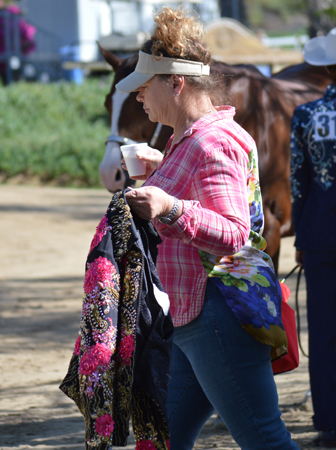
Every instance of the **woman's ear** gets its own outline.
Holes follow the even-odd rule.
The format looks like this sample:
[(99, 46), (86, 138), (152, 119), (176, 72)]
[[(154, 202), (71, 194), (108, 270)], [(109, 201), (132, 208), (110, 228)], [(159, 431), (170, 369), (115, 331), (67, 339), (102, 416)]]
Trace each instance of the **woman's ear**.
[(180, 75), (177, 75), (173, 74), (171, 80), (172, 78), (172, 85), (175, 95), (179, 96), (184, 86), (184, 76)]

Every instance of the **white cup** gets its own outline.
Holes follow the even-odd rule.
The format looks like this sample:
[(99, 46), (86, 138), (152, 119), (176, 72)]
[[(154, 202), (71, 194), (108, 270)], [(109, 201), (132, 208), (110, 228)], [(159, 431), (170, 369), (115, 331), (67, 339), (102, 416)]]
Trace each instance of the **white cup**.
[(128, 172), (130, 176), (138, 176), (146, 174), (146, 162), (141, 160), (136, 156), (138, 151), (147, 147), (148, 147), (148, 143), (135, 143), (137, 144), (123, 145), (120, 147)]

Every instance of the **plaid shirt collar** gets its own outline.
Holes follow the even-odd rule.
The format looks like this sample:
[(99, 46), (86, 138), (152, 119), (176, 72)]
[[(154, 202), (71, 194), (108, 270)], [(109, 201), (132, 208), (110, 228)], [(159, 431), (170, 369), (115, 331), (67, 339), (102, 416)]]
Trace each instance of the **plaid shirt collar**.
[(194, 133), (200, 129), (204, 128), (208, 125), (219, 120), (224, 120), (233, 119), (235, 112), (235, 108), (232, 106), (226, 105), (215, 107), (217, 113), (207, 115), (203, 116), (191, 125), (184, 133), (181, 138), (172, 145), (172, 141), (174, 137), (174, 135), (171, 136), (167, 144), (165, 152), (166, 157), (174, 148), (180, 144), (181, 140), (192, 135)]

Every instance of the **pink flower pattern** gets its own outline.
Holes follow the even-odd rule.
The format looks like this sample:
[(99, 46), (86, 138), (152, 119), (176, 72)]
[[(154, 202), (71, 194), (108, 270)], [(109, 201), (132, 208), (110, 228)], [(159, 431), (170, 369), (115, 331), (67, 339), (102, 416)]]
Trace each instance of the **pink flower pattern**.
[(131, 363), (131, 359), (134, 351), (134, 336), (132, 335), (128, 335), (123, 338), (120, 343), (119, 354), (123, 362), (128, 365)]
[(79, 372), (84, 375), (91, 375), (96, 369), (98, 365), (98, 360), (92, 356), (89, 352), (85, 353), (84, 353), (80, 361), (79, 368)]
[(105, 369), (110, 362), (112, 352), (106, 344), (98, 343), (90, 348), (88, 352), (84, 353), (80, 361), (79, 368), (80, 373), (84, 375), (92, 375), (97, 369), (100, 366)]
[(107, 437), (111, 435), (114, 429), (114, 425), (115, 423), (111, 415), (110, 414), (106, 414), (97, 418), (95, 424), (95, 428), (97, 433), (102, 436)]
[(91, 346), (90, 354), (98, 361), (98, 365), (107, 366), (110, 362), (112, 352), (109, 347), (105, 344), (101, 343), (99, 343), (92, 347)]
[(92, 262), (93, 263), (88, 263), (88, 268), (85, 275), (84, 288), (86, 294), (91, 292), (98, 286), (102, 288), (102, 289), (112, 284), (111, 278), (114, 273), (117, 273), (115, 268), (110, 261), (100, 255), (99, 257)]
[(96, 228), (96, 232), (92, 240), (90, 248), (90, 252), (99, 244), (102, 239), (105, 234), (106, 236), (107, 231), (112, 229), (112, 227), (108, 225), (108, 219), (105, 214)]
[(148, 439), (149, 440), (141, 440), (137, 442), (136, 443), (135, 450), (154, 450), (156, 449), (155, 445), (152, 441)]
[(78, 336), (75, 343), (74, 354), (77, 356), (81, 355), (80, 354), (81, 338), (81, 336)]

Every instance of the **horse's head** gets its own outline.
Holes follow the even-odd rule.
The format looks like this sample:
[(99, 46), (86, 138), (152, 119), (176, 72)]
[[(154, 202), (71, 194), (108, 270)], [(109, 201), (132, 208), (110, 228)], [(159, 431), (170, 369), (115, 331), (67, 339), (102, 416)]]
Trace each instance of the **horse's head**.
[(106, 141), (106, 149), (104, 157), (100, 165), (100, 172), (103, 183), (109, 191), (114, 192), (123, 188), (132, 183), (127, 174), (121, 167), (121, 158), (120, 145), (134, 142), (147, 142), (151, 146), (161, 150), (163, 149), (168, 139), (169, 134), (168, 127), (163, 127), (150, 121), (142, 106), (136, 99), (137, 93), (124, 94), (115, 89), (115, 85), (122, 79), (134, 71), (138, 58), (138, 54), (135, 54), (124, 60), (99, 46), (102, 54), (106, 62), (110, 64), (115, 73), (114, 80), (110, 91), (107, 95), (105, 101), (105, 106), (109, 113), (111, 127), (110, 134)]

